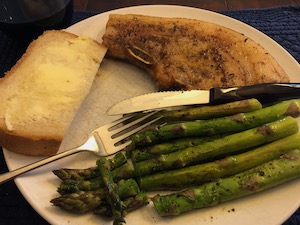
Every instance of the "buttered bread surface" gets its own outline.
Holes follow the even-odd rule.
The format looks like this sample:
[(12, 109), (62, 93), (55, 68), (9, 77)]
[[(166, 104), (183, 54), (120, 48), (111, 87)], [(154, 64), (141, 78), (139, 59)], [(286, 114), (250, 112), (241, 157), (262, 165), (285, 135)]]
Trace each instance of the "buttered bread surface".
[(63, 31), (48, 31), (31, 43), (26, 52), (13, 68), (0, 80), (1, 96), (0, 109), (0, 144), (9, 150), (24, 154), (35, 155), (51, 155), (57, 152), (64, 135), (70, 124), (76, 112), (90, 89), (101, 62), (106, 52), (106, 48), (90, 38), (82, 36), (79, 37), (70, 33)]

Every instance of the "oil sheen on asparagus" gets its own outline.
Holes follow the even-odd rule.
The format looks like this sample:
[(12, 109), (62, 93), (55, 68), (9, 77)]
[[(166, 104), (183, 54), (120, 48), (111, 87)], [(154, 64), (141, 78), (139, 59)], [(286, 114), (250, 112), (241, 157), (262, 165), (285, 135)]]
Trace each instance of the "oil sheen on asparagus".
[[(62, 182), (57, 189), (59, 196), (51, 200), (52, 204), (73, 213), (91, 213), (112, 220), (114, 224), (123, 224), (127, 214), (147, 205), (151, 202), (160, 216), (176, 216), (188, 211), (215, 205), (264, 190), (298, 178), (300, 174), (300, 135), (297, 120), (300, 114), (300, 99), (288, 100), (268, 106), (263, 106), (256, 100), (250, 99), (213, 106), (206, 106), (173, 111), (163, 111), (158, 114), (164, 115), (163, 123), (152, 126), (146, 130), (131, 137), (133, 144), (127, 149), (114, 155), (110, 158), (99, 158), (94, 166), (82, 169), (61, 168), (52, 171)], [(159, 191), (174, 191), (166, 196)], [(154, 191), (158, 193), (153, 196), (149, 195)]]

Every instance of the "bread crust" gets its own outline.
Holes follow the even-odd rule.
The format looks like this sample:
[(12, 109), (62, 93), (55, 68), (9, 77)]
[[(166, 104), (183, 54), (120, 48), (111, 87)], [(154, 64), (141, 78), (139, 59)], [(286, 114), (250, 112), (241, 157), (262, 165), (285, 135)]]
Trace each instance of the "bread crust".
[[(64, 136), (61, 132), (56, 133), (52, 132), (49, 136), (46, 131), (45, 134), (40, 133), (30, 130), (12, 130), (8, 128), (7, 122), (5, 118), (4, 111), (2, 113), (0, 109), (0, 129), (0, 145), (6, 149), (13, 152), (26, 155), (35, 155), (49, 156), (53, 155), (58, 151)], [(39, 37), (29, 45), (26, 51), (23, 55), (11, 69), (7, 72), (6, 72), (4, 77), (0, 79), (0, 89), (14, 92), (17, 90), (9, 90), (9, 87), (12, 82), (16, 82), (14, 75), (26, 61), (31, 54), (38, 48), (42, 48), (47, 45), (49, 40), (57, 40), (57, 42), (66, 40), (70, 40), (78, 37), (77, 35), (61, 30), (51, 30), (45, 32)], [(105, 54), (107, 49), (101, 44), (94, 40), (94, 45), (96, 42), (97, 49), (93, 48), (101, 53), (96, 54), (100, 63)], [(5, 94), (1, 93), (0, 96), (5, 96)], [(65, 130), (69, 129), (65, 126)], [(47, 129), (47, 127), (43, 128), (41, 129)], [(43, 38), (46, 36), (47, 34), (47, 38)]]
[(56, 154), (59, 148), (62, 141), (62, 139), (35, 139), (29, 136), (27, 137), (20, 136), (9, 133), (6, 130), (0, 129), (0, 142), (3, 147), (8, 150), (19, 154), (23, 154), (35, 156), (41, 155), (46, 156), (50, 156)]

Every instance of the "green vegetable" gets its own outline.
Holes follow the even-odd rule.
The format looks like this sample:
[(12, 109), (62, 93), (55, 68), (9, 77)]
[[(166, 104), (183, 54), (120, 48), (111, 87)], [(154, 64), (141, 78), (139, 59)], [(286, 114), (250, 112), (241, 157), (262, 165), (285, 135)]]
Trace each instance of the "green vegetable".
[[(64, 194), (50, 201), (55, 205), (60, 207), (63, 209), (76, 213), (82, 213), (94, 210), (102, 204), (108, 204), (106, 198), (108, 191), (104, 188), (99, 188), (92, 191), (83, 191), (81, 190), (71, 193)], [(139, 194), (140, 192), (139, 187), (134, 179), (130, 179), (126, 180), (120, 180), (117, 184), (118, 192), (121, 199), (128, 198)]]
[(145, 191), (162, 190), (178, 190), (190, 186), (197, 185), (233, 175), (249, 169), (277, 158), (283, 154), (294, 149), (300, 149), (300, 132), (295, 134), (256, 148), (240, 154), (228, 156), (222, 159), (206, 163), (175, 170), (161, 172), (142, 177), (138, 181), (141, 189)]
[(173, 120), (178, 120), (176, 121), (185, 120), (189, 120), (208, 119), (227, 116), (239, 113), (250, 112), (252, 111), (261, 109), (262, 107), (261, 103), (258, 100), (254, 99), (247, 99), (245, 100), (237, 101), (223, 104), (207, 106), (201, 106), (195, 107), (179, 110), (166, 111), (162, 111), (159, 115), (163, 115), (164, 119), (168, 121)]
[(175, 138), (197, 136), (208, 136), (230, 134), (253, 128), (282, 118), (287, 116), (298, 117), (300, 112), (300, 105), (299, 107), (300, 100), (289, 100), (258, 110), (251, 112), (237, 114), (230, 116), (207, 120), (201, 120), (170, 124), (155, 127), (143, 132), (140, 132), (132, 136), (132, 140), (135, 146), (141, 146), (153, 144), (159, 142), (161, 142)]
[(115, 181), (117, 181), (121, 179), (126, 179), (131, 178), (135, 176), (135, 171), (132, 164), (128, 161), (126, 163), (119, 167), (111, 171), (111, 173)]
[(98, 207), (101, 203), (101, 202), (105, 200), (105, 196), (107, 192), (106, 193), (103, 189), (99, 189), (96, 191), (81, 191), (73, 193), (67, 194), (61, 196), (51, 200), (50, 202), (59, 207), (65, 210), (75, 213), (83, 213), (91, 211)]
[(108, 194), (106, 196), (107, 201), (109, 204), (112, 211), (114, 217), (114, 221), (113, 224), (115, 225), (119, 225), (125, 223), (125, 221), (123, 215), (123, 209), (117, 185), (118, 184), (114, 183), (114, 182), (112, 174), (110, 173), (110, 169), (111, 169), (109, 161), (105, 158), (104, 157), (100, 157), (97, 161), (97, 166), (99, 170), (100, 174), (101, 177)]
[(90, 167), (92, 168), (80, 169), (72, 169), (64, 168), (53, 170), (52, 172), (58, 177), (62, 180), (69, 180), (67, 179), (76, 180), (88, 180), (96, 177), (99, 176), (99, 172), (97, 168), (98, 167)]
[(140, 193), (132, 197), (130, 197), (126, 199), (122, 202), (124, 209), (124, 213), (127, 214), (148, 204), (149, 204), (150, 200), (150, 199), (145, 192), (140, 192)]
[[(124, 210), (123, 209), (123, 214), (124, 216), (131, 212), (144, 206), (149, 204), (150, 200), (146, 193), (142, 192), (132, 197), (127, 198), (121, 202)], [(109, 217), (113, 216), (111, 209), (107, 204), (104, 203), (102, 204), (94, 210), (94, 214), (99, 215), (106, 216), (104, 217)]]
[(63, 180), (59, 187), (58, 187), (57, 191), (62, 195), (75, 192), (84, 191), (92, 191), (103, 187), (103, 183), (101, 177), (99, 177), (89, 180), (79, 180), (67, 179)]
[[(99, 171), (97, 167), (90, 167), (92, 168), (82, 169), (66, 169), (64, 168), (56, 170), (52, 170), (54, 171), (52, 172), (62, 180), (68, 180), (66, 179), (77, 180), (89, 180), (99, 176)], [(123, 165), (123, 164), (127, 162), (127, 160), (125, 156), (122, 152), (118, 152), (110, 159), (108, 159), (110, 166), (112, 170), (117, 168)]]
[[(94, 174), (97, 174), (97, 178), (93, 176), (93, 178), (89, 180), (86, 180), (82, 177), (77, 177), (77, 179), (64, 179), (60, 185), (57, 190), (60, 194), (64, 194), (81, 191), (89, 191), (96, 190), (96, 189), (104, 187), (104, 186), (99, 170), (97, 173), (95, 172)], [(134, 169), (131, 163), (127, 162), (125, 163), (119, 167), (111, 171), (111, 175), (112, 175), (115, 182), (120, 180), (122, 179), (126, 179), (134, 177)], [(61, 171), (66, 171), (66, 169), (62, 169), (58, 171), (63, 172)], [(90, 171), (95, 170), (96, 170), (93, 166)], [(75, 174), (79, 175), (78, 170)], [(88, 169), (84, 170), (88, 172)]]
[(137, 183), (134, 179), (131, 178), (131, 179), (122, 180), (118, 181), (117, 186), (119, 195), (121, 199), (127, 198), (130, 197), (135, 196), (140, 193), (140, 189)]
[(263, 164), (254, 168), (227, 178), (221, 179), (215, 182), (206, 183), (197, 187), (194, 187), (181, 192), (163, 196), (157, 195), (153, 198), (154, 205), (158, 213), (162, 216), (175, 216), (191, 210), (211, 206), (234, 199), (241, 197), (264, 190), (288, 181), (300, 177), (300, 150), (295, 150), (285, 154), (280, 158)]
[[(243, 101), (213, 106), (204, 106), (174, 111), (162, 112), (167, 123), (152, 128), (132, 136), (133, 143), (130, 147), (110, 158), (100, 157), (97, 161), (97, 166), (84, 169), (61, 169), (52, 171), (63, 181), (57, 191), (62, 195), (52, 200), (53, 204), (71, 212), (80, 213), (91, 211), (98, 215), (112, 218), (115, 225), (125, 224), (124, 216), (129, 212), (148, 204), (150, 199), (145, 192), (159, 190), (169, 191), (182, 190), (173, 194), (162, 196), (158, 194), (153, 199), (156, 210), (163, 216), (178, 215), (190, 210), (214, 205), (266, 189), (290, 180), (300, 176), (300, 135), (297, 122), (293, 117), (299, 117), (300, 111), (300, 100), (289, 100), (263, 108), (258, 101), (252, 99)], [(196, 118), (201, 120), (191, 121)]]
[(159, 155), (174, 152), (178, 150), (198, 145), (214, 140), (221, 137), (222, 136), (215, 136), (211, 137), (194, 137), (182, 138), (174, 140), (171, 140), (168, 142), (161, 143), (143, 148), (139, 149), (135, 149), (131, 150), (131, 159), (133, 162), (137, 162), (153, 158)]
[(248, 130), (230, 135), (228, 136), (195, 146), (180, 150), (172, 153), (161, 155), (152, 159), (134, 163), (135, 171), (138, 176), (143, 176), (161, 171), (180, 168), (191, 165), (223, 157), (227, 154), (235, 153), (276, 140), (298, 132), (298, 125), (296, 119), (287, 116), (286, 118)]

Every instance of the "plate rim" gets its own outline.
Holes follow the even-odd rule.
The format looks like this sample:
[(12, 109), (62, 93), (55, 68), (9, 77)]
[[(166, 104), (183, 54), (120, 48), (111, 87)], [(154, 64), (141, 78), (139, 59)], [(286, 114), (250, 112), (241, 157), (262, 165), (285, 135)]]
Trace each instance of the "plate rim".
[[(220, 13), (204, 9), (194, 7), (177, 5), (139, 5), (137, 6), (133, 6), (120, 8), (100, 13), (87, 18), (76, 23), (66, 29), (68, 31), (73, 32), (72, 30), (78, 26), (89, 22), (103, 15), (107, 16), (112, 13), (118, 13), (123, 12), (129, 9), (148, 8), (162, 7), (165, 8), (184, 8), (188, 10), (202, 11), (210, 14), (220, 16), (233, 21), (239, 24), (243, 27), (250, 29), (256, 33), (258, 33), (263, 36), (274, 44), (283, 52), (289, 57), (289, 59), (298, 65), (298, 69), (300, 69), (300, 66), (294, 57), (285, 49), (274, 40), (262, 32), (255, 28), (243, 22), (229, 16), (224, 15)], [(34, 210), (40, 214), (46, 221), (50, 222), (50, 223), (55, 221), (47, 215), (47, 213), (43, 212), (41, 208), (40, 210), (34, 201), (33, 203), (23, 186), (21, 180), (17, 178), (15, 182), (18, 188), (24, 197)], [(9, 170), (14, 169), (10, 162), (9, 163), (8, 156), (9, 152), (3, 148), (4, 157)], [(283, 218), (281, 222), (282, 222), (289, 217), (285, 217), (287, 218)], [(295, 210), (299, 207), (294, 206)]]

